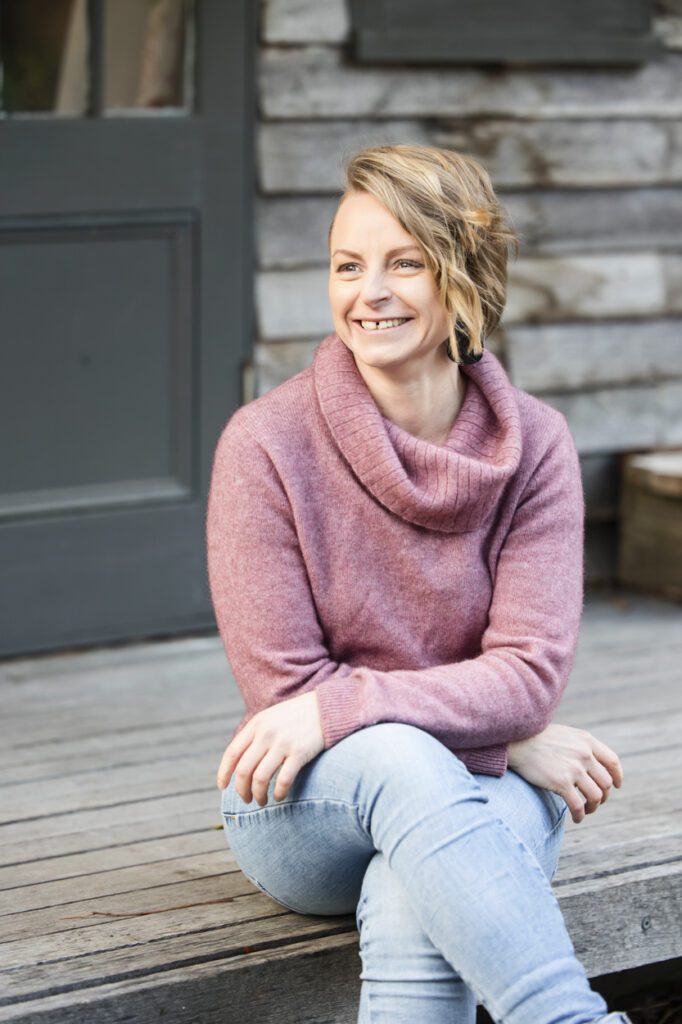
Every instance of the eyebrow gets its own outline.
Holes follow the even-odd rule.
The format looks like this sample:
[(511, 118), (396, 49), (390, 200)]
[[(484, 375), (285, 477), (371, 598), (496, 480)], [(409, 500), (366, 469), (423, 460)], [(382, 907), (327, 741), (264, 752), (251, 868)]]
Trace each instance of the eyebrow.
[[(390, 250), (387, 255), (390, 256), (410, 251), (420, 251), (418, 246), (414, 245), (409, 245)], [(346, 249), (336, 249), (332, 254), (333, 257), (338, 253), (343, 253), (356, 258), (362, 258), (360, 254)]]

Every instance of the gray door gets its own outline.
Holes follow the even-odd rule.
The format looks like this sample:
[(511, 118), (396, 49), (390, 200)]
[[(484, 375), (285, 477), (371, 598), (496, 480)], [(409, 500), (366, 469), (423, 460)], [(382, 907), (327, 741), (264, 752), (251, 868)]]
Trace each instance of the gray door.
[(182, 632), (214, 625), (205, 569), (204, 520), (212, 454), (221, 427), (242, 398), (242, 379), (248, 379), (252, 325), (252, 148), (257, 4), (244, 0), (2, 0), (3, 111), (0, 128), (0, 654), (7, 655)]

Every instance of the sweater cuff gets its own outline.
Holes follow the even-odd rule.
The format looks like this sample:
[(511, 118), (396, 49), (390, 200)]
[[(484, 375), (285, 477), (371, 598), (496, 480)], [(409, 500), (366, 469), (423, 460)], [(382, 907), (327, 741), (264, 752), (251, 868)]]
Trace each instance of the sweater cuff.
[(505, 774), (508, 766), (507, 761), (507, 744), (499, 744), (483, 748), (453, 751), (465, 764), (471, 773), (480, 773), (500, 777)]
[(363, 727), (360, 704), (360, 688), (356, 679), (349, 677), (342, 678), (332, 676), (315, 687), (317, 697), (322, 729), (326, 750), (348, 735)]

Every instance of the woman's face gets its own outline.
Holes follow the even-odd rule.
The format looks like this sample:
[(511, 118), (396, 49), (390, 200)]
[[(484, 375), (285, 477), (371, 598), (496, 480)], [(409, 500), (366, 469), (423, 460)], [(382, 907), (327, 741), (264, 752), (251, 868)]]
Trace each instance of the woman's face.
[[(335, 331), (359, 361), (372, 366), (384, 368), (414, 367), (424, 357), (432, 354), (448, 338), (448, 314), (441, 304), (435, 279), (427, 265), (422, 250), (416, 241), (375, 197), (365, 192), (355, 192), (345, 197), (339, 205), (333, 225), (330, 243), (329, 295)], [(396, 326), (379, 325), (380, 320), (407, 319)]]

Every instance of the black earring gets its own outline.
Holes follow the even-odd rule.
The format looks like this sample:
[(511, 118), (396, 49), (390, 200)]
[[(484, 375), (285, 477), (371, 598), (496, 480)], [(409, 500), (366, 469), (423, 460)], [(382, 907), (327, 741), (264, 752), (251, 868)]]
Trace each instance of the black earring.
[[(483, 353), (471, 354), (468, 351), (469, 336), (458, 318), (455, 328), (455, 332), (458, 349), (459, 360), (453, 356), (449, 339), (447, 340), (446, 347), (448, 357), (453, 361), (468, 364), (472, 364), (478, 362), (482, 357)], [(481, 337), (481, 343), (483, 347), (483, 337)]]

